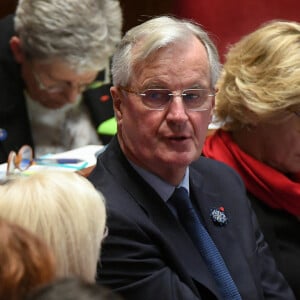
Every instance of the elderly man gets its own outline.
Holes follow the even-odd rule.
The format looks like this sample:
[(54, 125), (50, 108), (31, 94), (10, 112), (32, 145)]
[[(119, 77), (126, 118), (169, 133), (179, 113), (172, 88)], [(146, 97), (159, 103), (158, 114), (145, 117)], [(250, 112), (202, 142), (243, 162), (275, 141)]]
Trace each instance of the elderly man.
[(278, 272), (252, 212), (241, 180), (233, 170), (220, 163), (200, 156), (214, 104), (215, 86), (219, 69), (218, 55), (214, 45), (206, 33), (198, 26), (190, 22), (168, 17), (157, 17), (130, 30), (123, 39), (114, 57), (112, 70), (114, 85), (111, 89), (118, 128), (117, 137), (113, 139), (105, 151), (99, 156), (96, 167), (89, 178), (107, 199), (109, 235), (104, 243), (103, 254), (99, 268), (98, 281), (121, 293), (126, 300), (229, 299), (295, 299), (283, 276)]

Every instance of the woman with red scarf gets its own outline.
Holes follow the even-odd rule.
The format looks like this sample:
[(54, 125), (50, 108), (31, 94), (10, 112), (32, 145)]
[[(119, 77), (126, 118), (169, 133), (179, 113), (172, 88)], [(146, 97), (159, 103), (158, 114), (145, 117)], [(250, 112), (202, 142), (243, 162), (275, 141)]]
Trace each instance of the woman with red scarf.
[(215, 117), (217, 121), (223, 124), (214, 134), (208, 137), (203, 149), (203, 155), (223, 162), (234, 168), (241, 176), (245, 183), (251, 203), (255, 211), (265, 237), (269, 244), (279, 268), (295, 292), (296, 298), (300, 300), (300, 24), (295, 22), (281, 21), (273, 21), (263, 25), (252, 33), (244, 37), (237, 43), (231, 47), (227, 55), (222, 74), (217, 86), (219, 91), (216, 97)]

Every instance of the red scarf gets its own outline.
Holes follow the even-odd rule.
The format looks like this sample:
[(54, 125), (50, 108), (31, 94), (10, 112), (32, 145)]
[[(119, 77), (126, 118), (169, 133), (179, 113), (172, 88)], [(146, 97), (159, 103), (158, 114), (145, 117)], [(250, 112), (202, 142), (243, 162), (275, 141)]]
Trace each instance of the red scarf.
[(248, 191), (256, 197), (264, 202), (269, 206), (275, 209), (285, 210), (291, 214), (300, 217), (300, 174), (295, 174), (295, 179), (293, 180), (288, 177), (284, 174), (257, 160), (242, 151), (236, 143), (232, 139), (229, 133), (222, 130), (218, 130), (212, 135), (207, 137), (206, 141), (203, 148), (203, 154), (207, 157), (221, 161), (232, 167), (240, 174), (244, 181)]

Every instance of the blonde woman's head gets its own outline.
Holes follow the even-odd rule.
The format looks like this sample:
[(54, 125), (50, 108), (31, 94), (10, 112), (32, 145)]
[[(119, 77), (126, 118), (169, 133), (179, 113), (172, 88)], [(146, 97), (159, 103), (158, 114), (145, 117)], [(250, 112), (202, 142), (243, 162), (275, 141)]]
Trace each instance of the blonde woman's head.
[(103, 197), (86, 178), (72, 172), (50, 171), (42, 171), (26, 177), (20, 177), (10, 181), (0, 187), (0, 216), (1, 216), (22, 226), (35, 233), (44, 240), (53, 250), (56, 257), (57, 265), (57, 276), (77, 275), (89, 281), (93, 281), (95, 276), (97, 261), (99, 257), (100, 247), (106, 223), (106, 214), (104, 201)]
[(217, 84), (219, 91), (216, 97), (216, 104), (215, 113), (218, 120), (225, 123), (225, 127), (229, 130), (237, 130), (248, 125), (254, 125), (260, 122), (278, 122), (284, 119), (290, 111), (300, 111), (300, 24), (296, 22), (274, 20), (264, 24), (260, 28), (246, 36), (230, 48), (227, 54), (222, 74)]

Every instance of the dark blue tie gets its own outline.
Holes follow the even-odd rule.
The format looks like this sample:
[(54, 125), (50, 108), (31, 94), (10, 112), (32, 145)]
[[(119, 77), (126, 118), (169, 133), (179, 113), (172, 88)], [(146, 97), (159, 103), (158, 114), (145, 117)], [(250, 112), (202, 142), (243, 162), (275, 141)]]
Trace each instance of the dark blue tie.
[(206, 263), (216, 282), (222, 296), (222, 299), (231, 300), (235, 300), (242, 299), (235, 284), (228, 270), (222, 257), (213, 241), (202, 223), (201, 223), (196, 211), (193, 206), (186, 189), (182, 187), (180, 188), (176, 188), (174, 192), (169, 200), (171, 205), (175, 208), (179, 219), (185, 229), (192, 239)]

